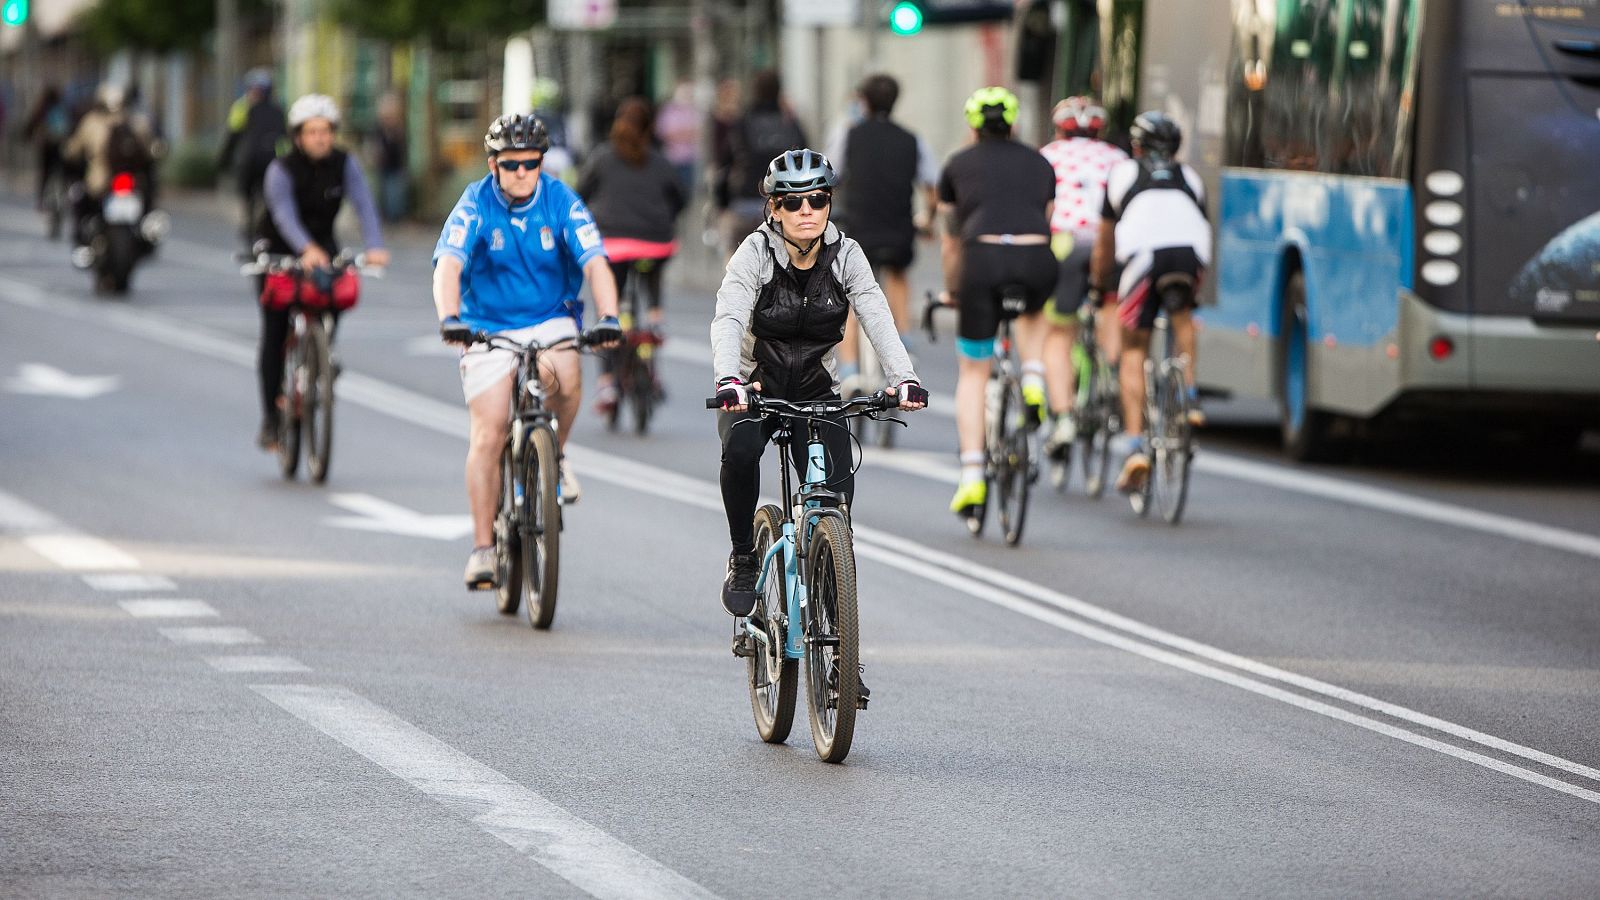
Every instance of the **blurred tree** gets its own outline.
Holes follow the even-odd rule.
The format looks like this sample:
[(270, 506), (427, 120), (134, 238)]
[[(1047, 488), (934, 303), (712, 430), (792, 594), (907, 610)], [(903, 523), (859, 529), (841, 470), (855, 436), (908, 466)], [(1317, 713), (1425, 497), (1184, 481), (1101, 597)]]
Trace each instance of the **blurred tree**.
[(541, 23), (546, 19), (546, 0), (457, 0), (444, 4), (436, 0), (390, 0), (384, 3), (374, 3), (369, 0), (334, 0), (332, 7), (335, 17), (364, 36), (395, 41), (418, 40), (439, 45), (452, 39), (493, 35), (500, 36)]
[[(216, 0), (101, 0), (82, 15), (81, 22), (90, 44), (99, 51), (107, 53), (124, 48), (161, 52), (198, 49), (215, 28)], [(266, 7), (269, 0), (240, 0), (241, 12), (255, 12)]]

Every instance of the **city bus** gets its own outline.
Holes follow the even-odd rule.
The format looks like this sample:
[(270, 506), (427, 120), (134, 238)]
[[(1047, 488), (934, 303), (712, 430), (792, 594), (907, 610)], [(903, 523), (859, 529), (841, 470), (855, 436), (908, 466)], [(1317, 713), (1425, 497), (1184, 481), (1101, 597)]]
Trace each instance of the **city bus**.
[(1552, 440), (1576, 443), (1585, 428), (1600, 424), (1600, 0), (1098, 0), (1101, 92), (1115, 122), (1127, 123), (1141, 108), (1165, 110), (1185, 128), (1184, 158), (1205, 176), (1215, 230), (1214, 264), (1202, 308), (1198, 373), (1202, 388), (1238, 397), (1276, 400), (1285, 451), (1299, 460), (1331, 456), (1386, 422), (1453, 417), (1510, 424)]

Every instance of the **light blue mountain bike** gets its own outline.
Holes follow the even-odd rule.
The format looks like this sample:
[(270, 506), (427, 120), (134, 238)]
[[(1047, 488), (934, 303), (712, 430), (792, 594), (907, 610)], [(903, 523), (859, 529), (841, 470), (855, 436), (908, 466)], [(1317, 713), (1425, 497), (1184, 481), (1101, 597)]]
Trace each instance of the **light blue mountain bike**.
[[(758, 508), (754, 521), (755, 550), (761, 562), (756, 610), (751, 617), (737, 619), (732, 652), (746, 659), (752, 709), (759, 736), (768, 743), (781, 743), (787, 740), (793, 721), (800, 659), (805, 660), (808, 705), (815, 753), (825, 762), (839, 763), (847, 756), (852, 742), (857, 709), (866, 709), (860, 675), (856, 573), (851, 531), (844, 494), (830, 490), (830, 466), (819, 429), (850, 426), (846, 420), (864, 417), (899, 423), (885, 412), (898, 407), (898, 399), (883, 392), (847, 400), (791, 402), (752, 395), (748, 408), (756, 414), (733, 427), (759, 427), (770, 418), (779, 420), (772, 439), (780, 454), (782, 495), (790, 505), (789, 511), (771, 503)], [(807, 466), (804, 480), (797, 491), (791, 491), (790, 447), (797, 424), (805, 428)], [(708, 409), (717, 407), (715, 398), (706, 400)]]

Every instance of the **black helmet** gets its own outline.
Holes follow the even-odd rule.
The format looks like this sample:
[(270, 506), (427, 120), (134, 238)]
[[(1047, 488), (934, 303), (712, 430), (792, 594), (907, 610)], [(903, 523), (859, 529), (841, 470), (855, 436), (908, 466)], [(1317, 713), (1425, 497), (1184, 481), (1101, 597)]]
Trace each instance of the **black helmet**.
[(484, 139), (484, 150), (491, 155), (512, 150), (548, 151), (550, 144), (548, 132), (541, 120), (534, 116), (514, 113), (501, 116), (492, 122)]
[(818, 188), (831, 189), (838, 183), (838, 177), (829, 160), (822, 153), (809, 149), (797, 149), (784, 152), (770, 162), (760, 187), (765, 196), (806, 191)]
[(1133, 148), (1146, 154), (1170, 159), (1176, 155), (1182, 144), (1182, 132), (1177, 123), (1163, 113), (1156, 111), (1147, 111), (1137, 116), (1130, 129), (1130, 137)]

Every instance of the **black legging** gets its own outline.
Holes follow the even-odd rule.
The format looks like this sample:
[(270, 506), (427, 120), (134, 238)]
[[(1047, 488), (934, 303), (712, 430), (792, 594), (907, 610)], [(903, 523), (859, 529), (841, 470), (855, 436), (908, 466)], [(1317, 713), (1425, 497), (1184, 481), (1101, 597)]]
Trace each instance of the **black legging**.
[[(755, 413), (718, 414), (718, 426), (722, 441), (720, 482), (733, 552), (748, 553), (754, 550), (753, 520), (760, 494), (760, 461), (778, 422), (770, 419), (763, 423), (735, 426), (738, 422), (756, 419)], [(853, 452), (848, 426), (842, 417), (828, 417), (833, 424), (819, 425), (819, 435), (824, 443), (831, 479), (827, 489), (844, 493), (847, 503), (853, 495)], [(806, 468), (807, 438), (804, 422), (796, 422), (789, 451), (794, 465), (802, 477)]]
[(51, 178), (59, 178), (65, 180), (66, 176), (59, 142), (47, 140), (40, 143), (38, 154), (37, 202), (40, 207), (44, 206)]

